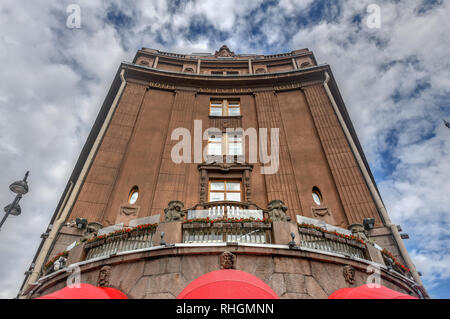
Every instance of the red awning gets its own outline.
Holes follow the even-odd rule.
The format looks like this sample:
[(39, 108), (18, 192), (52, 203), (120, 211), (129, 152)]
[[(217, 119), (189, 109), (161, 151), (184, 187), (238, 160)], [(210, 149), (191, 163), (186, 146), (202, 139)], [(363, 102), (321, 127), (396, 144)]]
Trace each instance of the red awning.
[(176, 299), (279, 299), (275, 292), (266, 284), (262, 280), (248, 273), (243, 271), (227, 269), (228, 270), (220, 270), (211, 272), (199, 277), (189, 284), (179, 295)]
[(415, 297), (395, 291), (386, 287), (379, 285), (366, 285), (368, 284), (353, 288), (343, 288), (336, 291), (331, 294), (328, 299), (420, 299)]
[(104, 287), (97, 287), (89, 284), (81, 283), (79, 288), (69, 286), (50, 294), (37, 298), (35, 299), (128, 299), (126, 295), (117, 289)]

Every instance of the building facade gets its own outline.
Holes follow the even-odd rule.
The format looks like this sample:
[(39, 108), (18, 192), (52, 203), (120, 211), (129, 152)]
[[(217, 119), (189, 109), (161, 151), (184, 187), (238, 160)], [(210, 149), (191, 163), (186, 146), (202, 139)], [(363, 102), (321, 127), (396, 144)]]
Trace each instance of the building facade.
[(38, 250), (19, 294), (23, 298), (33, 298), (52, 292), (65, 286), (77, 268), (83, 282), (120, 289), (131, 298), (176, 298), (186, 285), (203, 274), (222, 268), (232, 268), (248, 272), (267, 283), (280, 298), (325, 298), (339, 288), (356, 287), (372, 280), (395, 290), (422, 298), (428, 297), (404, 245), (398, 226), (391, 223), (360, 145), (329, 65), (317, 63), (313, 53), (307, 49), (274, 55), (236, 54), (223, 45), (215, 54), (175, 54), (144, 48), (138, 51), (132, 63), (122, 62), (110, 89)]

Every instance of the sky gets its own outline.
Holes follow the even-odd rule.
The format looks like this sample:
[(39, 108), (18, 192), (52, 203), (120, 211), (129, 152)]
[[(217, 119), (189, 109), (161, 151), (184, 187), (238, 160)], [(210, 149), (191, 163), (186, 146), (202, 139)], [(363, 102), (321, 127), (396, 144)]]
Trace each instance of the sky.
[[(450, 122), (450, 1), (399, 0), (393, 1), (252, 0), (142, 1), (102, 1), (98, 0), (42, 1), (1, 0), (0, 8), (0, 205), (6, 206), (15, 198), (8, 188), (9, 184), (22, 178), (26, 171), (30, 170), (29, 182), (30, 190), (21, 201), (22, 215), (8, 218), (0, 233), (0, 298), (15, 297), (46, 229), (121, 61), (132, 61), (137, 50), (144, 47), (179, 53), (214, 52), (224, 43), (235, 53), (274, 54), (305, 48), (312, 50), (319, 64), (326, 63), (330, 65), (392, 221), (400, 226), (410, 237), (405, 243), (428, 291), (433, 298), (450, 298), (450, 130), (443, 125), (443, 118)], [(67, 23), (71, 3), (80, 7), (80, 28), (68, 28)], [(380, 10), (379, 29), (373, 25), (374, 3)]]

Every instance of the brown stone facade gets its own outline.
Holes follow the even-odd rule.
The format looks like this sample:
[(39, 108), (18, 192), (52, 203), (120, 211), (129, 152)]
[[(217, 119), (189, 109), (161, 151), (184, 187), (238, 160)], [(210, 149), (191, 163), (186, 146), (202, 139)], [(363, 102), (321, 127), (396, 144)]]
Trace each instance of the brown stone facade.
[[(236, 256), (234, 268), (246, 271), (262, 279), (282, 298), (325, 298), (335, 290), (350, 286), (342, 274), (344, 266), (349, 265), (355, 269), (354, 286), (365, 283), (367, 264), (357, 260), (286, 248), (294, 231), (298, 242), (296, 216), (303, 216), (346, 229), (352, 224), (362, 224), (365, 218), (375, 218), (375, 228), (369, 234), (380, 246), (387, 246), (398, 259), (405, 262), (396, 242), (381, 216), (368, 185), (374, 181), (365, 179), (324, 86), (325, 77), (332, 73), (329, 65), (318, 65), (311, 51), (304, 49), (276, 55), (239, 55), (224, 46), (213, 55), (182, 55), (144, 48), (137, 53), (133, 63), (122, 63), (103, 107), (71, 178), (75, 190), (66, 190), (56, 212), (66, 213), (57, 217), (65, 222), (52, 229), (52, 234), (34, 259), (40, 261), (31, 280), (27, 279), (21, 292), (31, 298), (64, 287), (67, 274), (59, 273), (42, 278), (45, 273), (43, 265), (70, 244), (87, 235), (69, 226), (78, 217), (105, 227), (123, 223), (126, 227), (134, 219), (159, 215), (161, 220), (149, 251), (115, 256), (92, 262), (83, 260), (84, 253), (79, 251), (77, 257), (69, 256), (70, 263), (81, 263), (82, 281), (96, 285), (101, 267), (110, 265), (109, 283), (133, 298), (175, 298), (188, 283), (203, 274), (220, 268), (220, 256), (226, 249)], [(287, 209), (284, 224), (274, 221), (267, 232), (272, 241), (269, 245), (257, 247), (243, 246), (224, 247), (226, 243), (204, 247), (200, 245), (183, 246), (183, 232), (181, 224), (166, 224), (164, 212), (169, 202), (180, 201), (183, 205), (182, 221), (186, 220), (187, 211), (209, 201), (208, 183), (213, 179), (241, 181), (241, 206), (262, 208), (265, 217), (269, 216), (267, 207), (276, 200), (283, 202)], [(206, 128), (215, 127), (223, 131), (228, 128), (279, 129), (279, 167), (275, 174), (262, 174), (261, 169), (268, 165), (259, 160), (252, 164), (246, 148), (244, 162), (227, 164), (195, 162), (196, 141), (196, 121), (201, 121), (201, 136)], [(172, 132), (178, 128), (185, 128), (192, 137), (190, 163), (175, 163), (171, 157), (172, 148), (180, 141), (172, 139)], [(212, 100), (239, 100), (240, 116), (210, 116), (209, 107)], [(391, 273), (383, 267), (383, 284), (403, 292), (416, 294), (409, 278)], [(345, 126), (353, 130), (336, 85), (332, 78), (331, 92), (344, 116)], [(161, 230), (165, 232), (165, 241), (175, 247), (159, 246)], [(139, 195), (135, 203), (130, 203), (130, 191), (137, 188)], [(316, 203), (312, 195), (314, 189), (320, 190), (320, 203)], [(199, 136), (201, 151), (206, 147), (208, 141)], [(380, 262), (382, 258), (373, 256), (369, 260)], [(360, 148), (357, 136), (353, 134), (353, 141)], [(110, 120), (105, 114), (112, 109)]]

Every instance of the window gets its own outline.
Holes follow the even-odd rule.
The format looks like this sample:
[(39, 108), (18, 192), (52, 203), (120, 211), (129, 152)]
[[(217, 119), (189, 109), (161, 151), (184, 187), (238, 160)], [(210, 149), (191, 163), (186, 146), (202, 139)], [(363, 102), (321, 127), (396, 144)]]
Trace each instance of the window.
[(317, 187), (313, 187), (312, 192), (312, 196), (314, 201), (317, 205), (321, 205), (322, 203), (322, 196), (319, 189)]
[(239, 100), (227, 99), (220, 100), (216, 99), (212, 99), (210, 102), (210, 116), (239, 116), (241, 115), (240, 110), (240, 102)]
[(211, 180), (209, 183), (209, 202), (220, 201), (241, 201), (241, 182), (237, 180)]
[(139, 193), (138, 188), (139, 187), (135, 186), (131, 189), (128, 200), (129, 204), (133, 204), (137, 201)]
[(228, 155), (239, 156), (243, 155), (243, 138), (241, 133), (237, 132), (230, 132), (228, 133), (220, 133), (210, 134), (208, 138), (208, 149), (207, 154), (214, 156)]
[(222, 136), (218, 134), (213, 134), (208, 136), (208, 155), (222, 155)]

